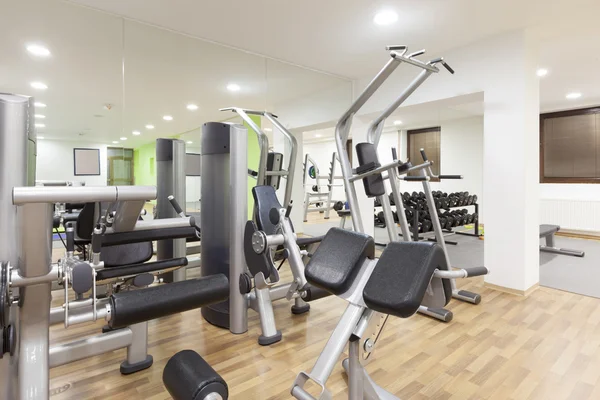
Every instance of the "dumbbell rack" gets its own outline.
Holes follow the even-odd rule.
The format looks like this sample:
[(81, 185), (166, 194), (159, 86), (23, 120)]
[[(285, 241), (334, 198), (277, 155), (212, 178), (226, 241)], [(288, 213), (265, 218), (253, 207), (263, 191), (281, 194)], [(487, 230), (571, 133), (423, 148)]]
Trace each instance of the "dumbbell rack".
[(478, 203), (475, 203), (467, 205), (450, 207), (451, 208), (462, 208), (472, 206), (476, 207), (475, 208), (475, 214), (476, 216), (472, 223), (473, 225), (474, 223), (474, 233), (467, 232), (463, 231), (456, 231), (452, 229), (448, 230), (448, 232), (451, 232), (456, 234), (470, 236), (475, 237), (479, 237), (483, 236), (479, 234), (479, 207)]

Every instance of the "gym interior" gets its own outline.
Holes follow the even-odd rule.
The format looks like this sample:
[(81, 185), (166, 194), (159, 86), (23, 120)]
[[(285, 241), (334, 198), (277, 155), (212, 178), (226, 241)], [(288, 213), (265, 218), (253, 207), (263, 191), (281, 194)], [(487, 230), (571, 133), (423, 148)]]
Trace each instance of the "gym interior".
[(600, 145), (599, 2), (590, 0), (417, 2), (411, 1), (200, 2), (155, 0), (0, 0), (0, 247), (0, 400), (137, 399), (213, 400), (238, 399), (600, 399), (600, 275), (596, 270), (600, 254)]

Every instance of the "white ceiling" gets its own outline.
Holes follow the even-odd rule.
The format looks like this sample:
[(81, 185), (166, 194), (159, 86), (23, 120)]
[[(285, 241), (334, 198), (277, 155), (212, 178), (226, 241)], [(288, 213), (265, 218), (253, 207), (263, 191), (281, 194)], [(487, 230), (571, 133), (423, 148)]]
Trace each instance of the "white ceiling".
[[(231, 0), (204, 1), (188, 0), (69, 0), (74, 2), (232, 46), (347, 77), (361, 78), (372, 73), (372, 68), (379, 66), (378, 57), (386, 44), (406, 44), (414, 48), (426, 46), (434, 54), (471, 43), (492, 35), (520, 28), (551, 24), (568, 16), (598, 10), (598, 0), (505, 0), (501, 1), (481, 0), (377, 0), (373, 1), (355, 0), (312, 0), (294, 1), (260, 0), (247, 1)], [(375, 26), (372, 21), (377, 11), (393, 8), (399, 15), (397, 23), (387, 26)]]

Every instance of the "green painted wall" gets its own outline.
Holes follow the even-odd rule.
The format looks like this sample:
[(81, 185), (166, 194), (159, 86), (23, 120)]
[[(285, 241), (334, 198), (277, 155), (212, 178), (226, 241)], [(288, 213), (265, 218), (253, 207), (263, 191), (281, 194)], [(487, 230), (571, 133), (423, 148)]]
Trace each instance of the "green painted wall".
[[(157, 184), (156, 177), (156, 164), (155, 160), (156, 148), (156, 142), (154, 141), (134, 150), (134, 179), (135, 185), (150, 185), (154, 186)], [(248, 168), (254, 170), (258, 169), (260, 154), (260, 150), (257, 136), (245, 122), (244, 125), (248, 130)], [(251, 220), (254, 204), (251, 190), (256, 184), (256, 179), (248, 176), (248, 216)], [(250, 117), (260, 128), (261, 124), (261, 117), (252, 115)], [(179, 138), (176, 134), (173, 138)]]

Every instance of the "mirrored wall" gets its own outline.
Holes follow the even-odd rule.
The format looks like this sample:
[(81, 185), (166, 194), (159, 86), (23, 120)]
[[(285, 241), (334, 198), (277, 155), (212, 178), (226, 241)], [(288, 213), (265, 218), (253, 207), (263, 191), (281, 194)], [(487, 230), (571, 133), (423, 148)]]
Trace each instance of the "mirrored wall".
[[(87, 185), (106, 185), (110, 179), (110, 163), (115, 163), (117, 155), (134, 153), (133, 174), (135, 184), (149, 184), (155, 182), (153, 147), (156, 137), (176, 137), (186, 141), (189, 152), (200, 153), (201, 125), (208, 121), (235, 121), (235, 115), (218, 109), (231, 106), (270, 111), (280, 116), (283, 125), (291, 129), (300, 129), (336, 120), (351, 102), (351, 82), (345, 79), (293, 65), (65, 2), (56, 0), (0, 0), (0, 52), (0, 91), (34, 96), (36, 100), (36, 129), (40, 140), (38, 146), (38, 180), (77, 180), (73, 170), (73, 148), (99, 148), (101, 162), (100, 175), (83, 177)], [(278, 146), (277, 133), (272, 131), (273, 147)], [(259, 122), (268, 130), (273, 129), (267, 123)], [(122, 166), (128, 162), (123, 158), (118, 164)]]

